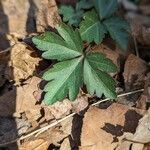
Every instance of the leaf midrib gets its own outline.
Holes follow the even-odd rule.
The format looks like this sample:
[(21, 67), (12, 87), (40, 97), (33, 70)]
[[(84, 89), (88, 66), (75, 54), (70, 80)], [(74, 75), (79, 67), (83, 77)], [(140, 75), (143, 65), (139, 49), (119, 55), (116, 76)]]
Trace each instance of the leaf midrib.
[[(50, 43), (50, 42), (44, 41), (46, 44), (52, 45), (52, 46), (58, 46), (59, 45), (59, 46), (62, 46), (62, 49), (63, 49), (63, 47), (69, 50), (68, 51), (72, 51), (78, 54), (82, 55), (82, 53), (80, 53), (80, 52), (72, 49), (68, 46), (68, 43), (67, 46), (61, 45), (56, 43)], [(44, 52), (49, 51), (49, 50), (45, 50)], [(67, 46), (68, 46), (68, 47)]]
[[(58, 87), (58, 91), (57, 89), (53, 95), (52, 99), (53, 99), (59, 90), (64, 84), (66, 81), (71, 75), (74, 71), (81, 61), (82, 60), (82, 56), (81, 55), (80, 59), (79, 59), (77, 64), (75, 65), (70, 74), (69, 73), (67, 77), (66, 75), (66, 79), (65, 77), (63, 81), (65, 81), (61, 83), (63, 84), (60, 84), (59, 89)], [(77, 58), (76, 57), (76, 59), (77, 59)]]
[(99, 24), (99, 21), (98, 21), (95, 23), (84, 31), (84, 32), (81, 33), (82, 35), (87, 33), (85, 32), (87, 32), (92, 28), (94, 28), (92, 27), (97, 25), (95, 24)]
[(93, 72), (94, 72), (94, 77), (95, 75), (97, 79), (101, 81), (101, 82), (105, 88), (106, 90), (106, 88), (111, 92), (112, 92), (111, 88), (110, 90), (109, 87), (107, 87), (101, 79), (102, 78), (99, 78), (96, 72), (91, 66), (89, 63), (89, 61), (87, 59), (88, 64)]

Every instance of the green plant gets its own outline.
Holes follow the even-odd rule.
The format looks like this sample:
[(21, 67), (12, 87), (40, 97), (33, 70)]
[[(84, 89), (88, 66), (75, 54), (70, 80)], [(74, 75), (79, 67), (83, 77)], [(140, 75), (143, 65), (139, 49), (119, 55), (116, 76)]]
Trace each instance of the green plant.
[(46, 72), (44, 73), (43, 78), (48, 82), (44, 89), (46, 93), (44, 99), (45, 104), (49, 105), (55, 103), (56, 101), (60, 101), (64, 99), (68, 94), (69, 100), (75, 100), (79, 92), (79, 88), (85, 83), (88, 92), (92, 95), (95, 93), (98, 97), (101, 97), (103, 93), (107, 97), (112, 98), (116, 98), (115, 87), (115, 82), (111, 76), (107, 73), (111, 72), (115, 72), (117, 70), (116, 66), (112, 62), (112, 61), (107, 58), (103, 54), (99, 53), (93, 53), (89, 51), (89, 46), (88, 48), (84, 48), (82, 40), (79, 33), (78, 29), (74, 30), (69, 26), (68, 26), (63, 23), (57, 28), (59, 35), (52, 32), (47, 32), (41, 35), (42, 36), (37, 36), (33, 38), (33, 42), (37, 47), (39, 49), (43, 51), (42, 57), (46, 59), (55, 59), (59, 62)]
[(68, 22), (69, 25), (74, 25), (72, 26), (78, 27), (81, 21), (85, 10), (89, 9), (93, 7), (93, 3), (92, 0), (81, 0), (79, 1), (78, 1), (75, 7), (75, 9), (73, 6), (69, 5), (70, 6), (66, 5), (61, 5), (59, 9), (59, 14), (63, 16), (63, 20), (64, 22)]
[(128, 41), (128, 36), (129, 26), (127, 22), (115, 14), (118, 8), (118, 5), (117, 0), (96, 0), (94, 1), (95, 11), (94, 9), (85, 13), (84, 16), (84, 20), (81, 22), (80, 27), (80, 32), (81, 36), (84, 41), (93, 42), (93, 41), (97, 44), (102, 42), (106, 34), (109, 33), (109, 34), (114, 41), (123, 49), (127, 49)]

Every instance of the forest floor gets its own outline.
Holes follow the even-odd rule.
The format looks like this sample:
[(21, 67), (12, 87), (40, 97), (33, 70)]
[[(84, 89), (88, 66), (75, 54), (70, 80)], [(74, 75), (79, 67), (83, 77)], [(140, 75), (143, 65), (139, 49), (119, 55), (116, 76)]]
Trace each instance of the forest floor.
[(58, 0), (56, 5), (55, 0), (1, 0), (0, 3), (0, 149), (5, 150), (83, 150), (150, 150), (150, 71), (150, 4), (149, 0), (143, 0), (138, 4), (133, 3), (126, 0), (120, 0), (120, 7), (123, 15), (130, 24), (132, 31), (129, 46), (127, 51), (123, 52), (113, 44), (112, 40), (107, 40), (92, 49), (103, 53), (117, 65), (119, 71), (112, 75), (117, 81), (117, 89), (118, 98), (114, 101), (107, 99), (101, 99), (80, 91), (77, 99), (73, 103), (67, 99), (50, 106), (46, 106), (41, 102), (43, 82), (42, 79), (42, 73), (54, 62), (43, 60), (40, 53), (32, 42), (32, 37), (47, 30), (54, 30), (61, 18), (58, 13), (58, 4), (67, 3), (73, 4), (76, 1)]

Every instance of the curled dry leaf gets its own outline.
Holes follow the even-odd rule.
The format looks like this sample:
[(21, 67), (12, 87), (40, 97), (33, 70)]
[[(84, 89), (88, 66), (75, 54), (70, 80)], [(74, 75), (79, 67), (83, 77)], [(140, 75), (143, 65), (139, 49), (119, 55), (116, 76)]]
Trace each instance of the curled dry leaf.
[(6, 70), (5, 74), (8, 79), (11, 80), (13, 80), (17, 83), (15, 84), (19, 84), (21, 80), (23, 80), (27, 79), (31, 76), (33, 76), (33, 73), (36, 72), (36, 68), (41, 60), (38, 56), (33, 49), (29, 48), (26, 44), (20, 43), (19, 43), (15, 45), (10, 49), (10, 56), (9, 65)]
[(106, 109), (99, 109), (95, 107), (90, 107), (88, 111), (87, 111), (83, 120), (83, 123), (81, 137), (81, 150), (111, 150), (116, 148), (118, 144), (119, 139), (118, 137), (122, 136), (124, 132), (129, 132), (134, 133), (138, 124), (138, 122), (144, 112), (141, 110), (130, 109), (130, 108), (124, 105), (118, 104), (112, 104), (112, 105), (105, 110)]

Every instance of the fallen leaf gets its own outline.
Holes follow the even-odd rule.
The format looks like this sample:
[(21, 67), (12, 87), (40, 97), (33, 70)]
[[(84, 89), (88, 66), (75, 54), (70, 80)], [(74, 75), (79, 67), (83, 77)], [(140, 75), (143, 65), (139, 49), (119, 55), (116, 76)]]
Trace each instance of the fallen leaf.
[(130, 54), (127, 59), (125, 63), (124, 71), (123, 76), (124, 77), (125, 87), (126, 91), (137, 89), (143, 88), (144, 86), (144, 80), (145, 76), (149, 70), (149, 68), (146, 62), (143, 60), (139, 58), (132, 54)]
[(78, 94), (78, 96), (75, 101), (72, 102), (72, 106), (73, 108), (72, 107), (73, 112), (79, 113), (87, 108), (89, 104), (88, 102), (88, 98), (86, 94), (81, 91), (80, 90), (80, 94)]
[(133, 142), (128, 141), (124, 141), (119, 145), (118, 146), (116, 150), (130, 150), (131, 146), (132, 146)]
[(150, 129), (149, 131), (150, 123), (150, 109), (149, 112), (143, 116), (144, 117), (140, 119), (139, 122), (137, 129), (136, 127), (136, 132), (132, 135), (128, 136), (130, 137), (126, 136), (127, 141), (128, 140), (132, 140), (133, 142), (137, 142), (145, 144), (145, 143), (149, 143), (150, 141)]
[(14, 80), (18, 85), (20, 82), (20, 81), (28, 79), (31, 76), (33, 76), (33, 73), (36, 72), (36, 68), (41, 60), (38, 56), (33, 49), (30, 48), (26, 45), (22, 43), (19, 43), (15, 45), (9, 50), (11, 51), (10, 56), (9, 65), (6, 69), (5, 74), (6, 74), (5, 76), (10, 80)]
[(71, 146), (70, 143), (69, 138), (68, 138), (64, 139), (64, 140), (61, 145), (60, 150), (71, 150)]
[(50, 26), (55, 27), (58, 23), (60, 21), (60, 17), (59, 17), (55, 0), (30, 0), (25, 0), (19, 1), (13, 0), (10, 2), (9, 0), (5, 0), (0, 2), (0, 19), (1, 17), (0, 24), (0, 33), (4, 34), (9, 33), (13, 34), (14, 35), (19, 38), (23, 38), (28, 34), (36, 32), (36, 29), (38, 32), (42, 32), (43, 31)]
[(61, 129), (57, 128), (52, 128), (48, 130), (39, 135), (38, 138), (41, 138), (46, 140), (50, 143), (49, 144), (57, 145), (55, 146), (60, 146), (60, 144), (59, 143), (64, 139), (69, 136), (67, 135), (69, 134), (64, 133)]
[(99, 109), (95, 107), (90, 107), (88, 111), (87, 111), (83, 120), (83, 124), (81, 136), (81, 150), (90, 150), (88, 149), (97, 150), (111, 150), (116, 148), (118, 143), (119, 139), (118, 137), (122, 136), (124, 132), (129, 132), (134, 133), (138, 124), (138, 122), (144, 112), (141, 110), (130, 109), (130, 108), (124, 105), (114, 103), (109, 107), (105, 110), (106, 109)]
[(143, 45), (148, 45), (149, 47), (150, 43), (149, 44), (150, 36), (150, 28), (145, 26), (138, 21), (131, 20), (133, 21), (129, 24), (131, 24), (132, 33), (134, 37), (135, 37), (137, 41)]
[(24, 37), (26, 34), (26, 24), (28, 17), (28, 13), (30, 6), (29, 2), (26, 0), (19, 1), (13, 0), (10, 2), (9, 0), (5, 0), (0, 2), (3, 9), (3, 13), (2, 20), (0, 20), (0, 24), (2, 24), (4, 25), (0, 27), (0, 32), (7, 33), (15, 34), (15, 36), (20, 37)]
[(26, 115), (30, 122), (34, 122), (35, 121), (39, 118), (41, 117), (41, 111), (40, 113), (41, 107), (40, 105), (36, 105), (36, 101), (37, 102), (33, 94), (35, 90), (36, 92), (39, 88), (38, 84), (41, 82), (41, 79), (37, 77), (32, 77), (31, 79), (27, 80), (25, 85), (18, 87), (20, 86), (18, 86), (12, 90), (6, 93), (0, 97), (0, 116), (12, 116), (13, 114), (17, 114), (15, 115), (25, 112), (26, 114)]
[(37, 26), (37, 31), (40, 32), (44, 32), (46, 28), (50, 27), (49, 26), (54, 28), (55, 27), (57, 26), (60, 21), (61, 20), (59, 15), (58, 12), (55, 0), (50, 0), (52, 1), (46, 0), (42, 0), (41, 3), (41, 5), (37, 14), (36, 22)]
[(72, 108), (72, 105), (70, 101), (66, 99), (61, 102), (56, 102), (55, 104), (48, 106), (46, 106), (46, 109), (50, 109), (49, 110), (53, 116), (57, 119), (59, 119), (69, 114)]
[(47, 150), (49, 146), (49, 142), (43, 139), (36, 139), (36, 140), (24, 142), (21, 146), (20, 144), (19, 148), (21, 150)]
[(131, 150), (143, 150), (144, 146), (144, 144), (137, 143), (133, 143), (132, 146)]

